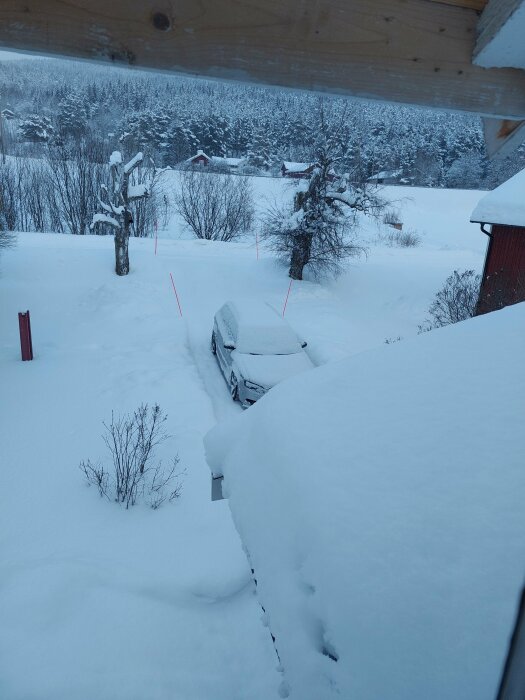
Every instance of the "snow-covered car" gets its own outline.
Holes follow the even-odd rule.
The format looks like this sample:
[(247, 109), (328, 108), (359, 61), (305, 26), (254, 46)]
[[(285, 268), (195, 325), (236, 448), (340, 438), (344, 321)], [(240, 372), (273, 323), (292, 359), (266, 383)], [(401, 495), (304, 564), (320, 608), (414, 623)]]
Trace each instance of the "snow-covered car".
[(212, 352), (216, 355), (219, 366), (229, 386), (232, 398), (239, 401), (244, 408), (254, 403), (271, 388), (282, 380), (313, 367), (312, 362), (304, 351), (307, 344), (300, 340), (288, 324), (269, 304), (262, 302), (234, 302), (230, 301), (225, 303), (215, 315), (211, 343)]

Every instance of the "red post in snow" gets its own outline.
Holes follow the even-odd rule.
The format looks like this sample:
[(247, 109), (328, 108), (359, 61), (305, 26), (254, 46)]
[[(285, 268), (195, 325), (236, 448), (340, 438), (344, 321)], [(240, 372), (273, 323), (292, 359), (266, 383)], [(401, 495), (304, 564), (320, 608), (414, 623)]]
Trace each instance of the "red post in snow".
[(28, 361), (33, 360), (33, 353), (29, 311), (24, 312), (19, 312), (18, 316), (19, 320), (21, 351), (22, 361)]
[(289, 285), (288, 290), (285, 301), (283, 310), (282, 315), (284, 317), (287, 306), (288, 300), (290, 293), (293, 281), (293, 279), (291, 279)]
[(180, 315), (182, 318), (182, 311), (178, 295), (174, 281), (172, 273), (170, 271), (170, 276), (173, 288), (176, 298)]

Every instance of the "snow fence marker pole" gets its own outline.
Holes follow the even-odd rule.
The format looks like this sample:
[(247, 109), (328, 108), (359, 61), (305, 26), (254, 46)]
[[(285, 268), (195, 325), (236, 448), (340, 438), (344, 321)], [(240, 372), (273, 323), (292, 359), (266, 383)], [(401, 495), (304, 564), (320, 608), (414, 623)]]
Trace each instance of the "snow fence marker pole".
[(258, 234), (256, 231), (256, 257), (258, 261), (259, 259), (259, 249), (258, 238)]
[(288, 301), (292, 285), (293, 281), (293, 279), (290, 279), (288, 290), (285, 301), (282, 313), (283, 318), (284, 317), (287, 306)]
[(33, 352), (29, 310), (27, 311), (18, 313), (20, 337), (22, 361), (29, 361), (33, 360)]
[(154, 223), (155, 231), (155, 257), (157, 254), (157, 241), (158, 223), (156, 219)]
[(171, 281), (176, 298), (179, 310), (180, 315), (182, 318), (182, 311), (178, 295), (174, 281), (172, 273), (170, 271), (170, 275)]

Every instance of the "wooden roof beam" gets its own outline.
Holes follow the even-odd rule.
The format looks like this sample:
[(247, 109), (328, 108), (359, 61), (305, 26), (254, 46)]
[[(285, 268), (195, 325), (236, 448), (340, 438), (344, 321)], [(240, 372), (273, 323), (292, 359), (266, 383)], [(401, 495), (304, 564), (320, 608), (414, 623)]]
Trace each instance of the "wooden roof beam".
[(140, 67), (332, 93), (471, 112), (504, 119), (525, 119), (525, 71), (506, 69), (485, 69), (471, 64), (479, 13), (473, 9), (427, 0), (240, 0), (27, 0), (2, 0), (0, 7), (0, 46), (42, 53), (121, 63)]

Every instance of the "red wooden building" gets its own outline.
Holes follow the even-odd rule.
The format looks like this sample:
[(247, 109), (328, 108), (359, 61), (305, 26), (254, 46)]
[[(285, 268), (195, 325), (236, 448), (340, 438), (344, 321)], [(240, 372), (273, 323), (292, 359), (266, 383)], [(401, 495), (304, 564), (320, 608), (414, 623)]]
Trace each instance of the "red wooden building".
[(471, 221), (481, 223), (481, 230), (488, 235), (489, 239), (476, 312), (478, 315), (499, 309), (525, 300), (525, 169), (483, 197), (472, 214)]
[(198, 150), (196, 155), (189, 158), (185, 161), (188, 165), (197, 166), (208, 166), (212, 162), (212, 158), (207, 155), (204, 151)]

